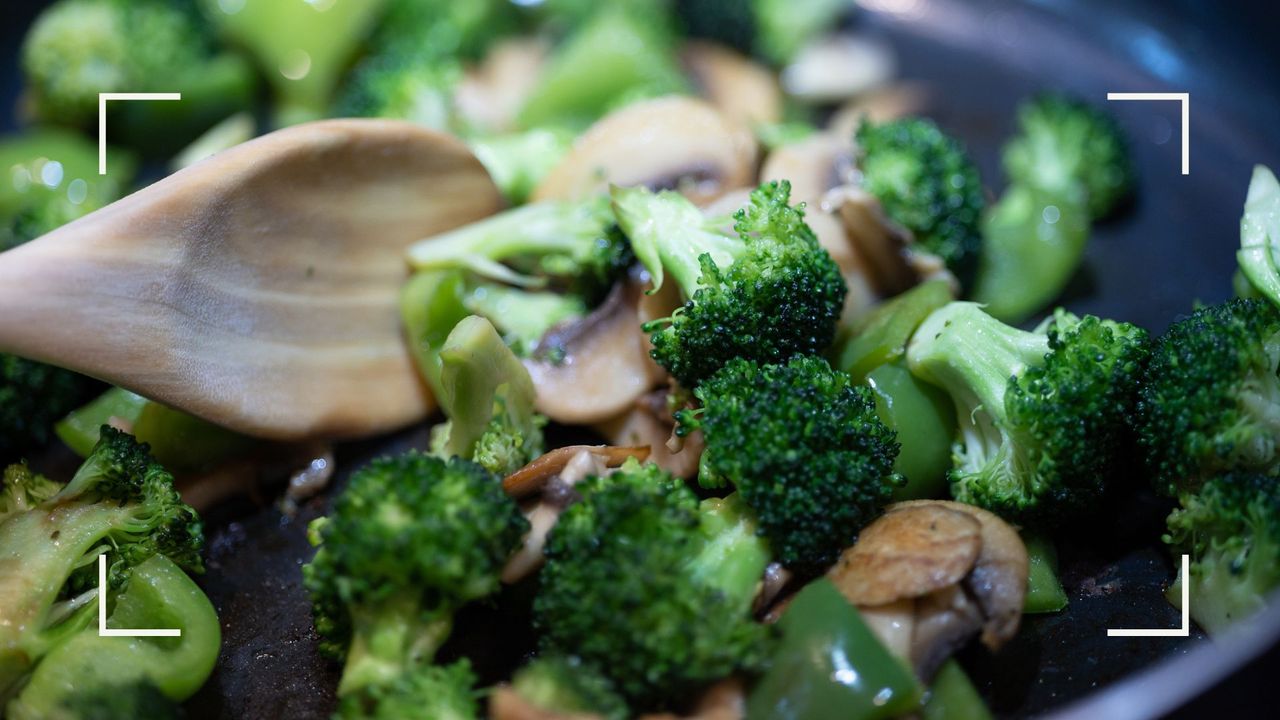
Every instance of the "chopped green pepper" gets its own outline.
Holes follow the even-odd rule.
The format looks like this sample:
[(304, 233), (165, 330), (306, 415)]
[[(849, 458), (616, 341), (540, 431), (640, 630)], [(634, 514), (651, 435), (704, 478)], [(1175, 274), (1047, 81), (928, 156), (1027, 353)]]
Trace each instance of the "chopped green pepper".
[(856, 382), (862, 382), (873, 369), (905, 355), (906, 346), (917, 327), (935, 310), (955, 299), (949, 283), (944, 280), (933, 280), (919, 285), (884, 303), (870, 312), (845, 333), (845, 339), (841, 342), (834, 366), (851, 375)]
[(953, 658), (944, 663), (934, 678), (926, 701), (921, 712), (921, 720), (990, 720), (992, 715), (982, 698), (959, 664)]
[(896, 717), (917, 710), (921, 700), (921, 689), (910, 671), (884, 648), (862, 620), (858, 612), (827, 579), (820, 579), (808, 585), (796, 596), (779, 622), (782, 637), (770, 667), (751, 693), (747, 706), (747, 720), (867, 720)]
[(871, 371), (866, 380), (876, 399), (877, 413), (885, 424), (896, 431), (901, 448), (893, 469), (907, 478), (907, 484), (894, 490), (892, 498), (896, 501), (938, 497), (945, 494), (947, 473), (952, 465), (952, 444), (957, 428), (954, 405), (941, 390), (916, 378), (905, 366), (902, 359), (879, 366)]
[(1056, 550), (1051, 540), (1044, 535), (1024, 533), (1023, 540), (1028, 552), (1029, 561), (1028, 589), (1024, 602), (1024, 613), (1046, 613), (1059, 611), (1067, 606), (1068, 600), (1057, 574), (1058, 563)]

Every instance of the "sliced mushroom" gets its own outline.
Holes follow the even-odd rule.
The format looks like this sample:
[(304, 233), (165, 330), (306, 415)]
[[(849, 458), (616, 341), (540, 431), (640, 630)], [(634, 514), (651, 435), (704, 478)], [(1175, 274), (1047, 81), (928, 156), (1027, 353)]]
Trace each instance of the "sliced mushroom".
[(930, 678), (948, 657), (968, 643), (983, 628), (984, 618), (981, 609), (962, 585), (953, 585), (918, 599), (915, 604), (916, 617), (909, 658), (918, 676), (922, 678)]
[(740, 122), (731, 119), (705, 101), (684, 97), (664, 97), (629, 105), (601, 119), (584, 134), (557, 167), (550, 172), (533, 194), (533, 200), (559, 199), (578, 200), (604, 191), (609, 184), (677, 189), (699, 204), (715, 199), (727, 189), (750, 184), (756, 166), (757, 146), (752, 132)]
[(1019, 625), (1026, 595), (1029, 560), (1026, 548), (1020, 536), (1011, 526), (994, 514), (981, 508), (953, 501), (925, 500), (898, 503), (889, 507), (888, 512), (896, 512), (926, 504), (944, 507), (969, 514), (981, 524), (982, 547), (972, 572), (965, 583), (979, 603), (986, 618), (982, 639), (983, 643), (994, 650), (1014, 636)]
[(600, 445), (575, 445), (557, 448), (546, 453), (504, 478), (502, 487), (511, 497), (522, 498), (541, 491), (551, 478), (564, 475), (570, 463), (581, 456), (598, 459), (606, 469), (621, 466), (628, 459), (633, 457), (642, 462), (651, 454), (649, 448), (644, 446), (624, 447)]
[(455, 99), (460, 115), (468, 124), (490, 132), (502, 132), (514, 129), (516, 116), (528, 97), (543, 69), (548, 52), (548, 46), (544, 41), (527, 37), (500, 41), (487, 53), (482, 63), (466, 71), (455, 93)]
[(998, 517), (979, 508), (948, 501), (925, 500), (891, 504), (880, 518), (863, 530), (855, 546), (846, 550), (828, 577), (865, 616), (870, 627), (894, 654), (910, 661), (918, 676), (927, 680), (950, 654), (981, 632), (983, 644), (995, 651), (1016, 634), (1021, 615), (1028, 573), (1027, 553), (1017, 532)]
[(489, 720), (604, 720), (601, 716), (591, 713), (563, 713), (545, 710), (533, 704), (518, 693), (509, 685), (504, 684), (493, 688), (489, 698)]
[(668, 713), (640, 715), (638, 720), (742, 720), (746, 715), (746, 706), (745, 689), (741, 680), (737, 678), (727, 678), (709, 687), (700, 697), (691, 714), (684, 716)]
[(848, 238), (868, 267), (868, 274), (877, 292), (886, 298), (896, 295), (923, 281), (939, 278), (947, 280), (958, 291), (958, 282), (938, 257), (918, 249), (910, 232), (890, 219), (877, 198), (854, 185), (836, 187), (827, 193), (822, 202), (822, 207), (832, 212), (841, 219)]
[(594, 425), (595, 429), (611, 442), (618, 445), (637, 446), (649, 446), (651, 451), (648, 460), (678, 477), (688, 479), (696, 475), (703, 447), (702, 432), (695, 432), (685, 437), (679, 450), (674, 450), (667, 444), (673, 433), (674, 422), (665, 408), (665, 391), (661, 397), (644, 399), (618, 416)]
[(877, 606), (903, 599), (916, 598), (958, 583), (972, 571), (981, 550), (981, 524), (966, 513), (943, 507), (924, 505), (886, 514), (863, 530), (856, 544), (843, 553), (831, 576), (838, 588), (855, 605)]
[(840, 138), (852, 138), (864, 118), (872, 122), (879, 123), (919, 113), (925, 106), (928, 94), (922, 85), (909, 83), (899, 83), (865, 93), (846, 103), (833, 114), (827, 125), (827, 131)]
[(781, 82), (787, 94), (806, 101), (818, 103), (838, 102), (886, 83), (895, 72), (895, 61), (891, 49), (881, 41), (840, 33), (821, 38), (802, 49), (789, 66), (782, 71)]
[(552, 420), (570, 424), (585, 424), (604, 420), (623, 412), (664, 379), (665, 375), (650, 357), (648, 339), (642, 331), (637, 306), (642, 294), (638, 284), (624, 283), (616, 287), (599, 307), (584, 318), (552, 329), (540, 340), (531, 358), (524, 361), (537, 391), (536, 408)]
[(812, 208), (817, 208), (828, 191), (835, 187), (847, 184), (853, 181), (853, 147), (851, 136), (845, 137), (823, 131), (799, 141), (776, 148), (766, 157), (760, 172), (761, 181), (785, 179), (791, 183), (792, 191), (791, 202), (804, 202)]
[(759, 123), (776, 123), (782, 119), (782, 94), (775, 75), (769, 70), (736, 51), (718, 44), (701, 41), (693, 41), (685, 44), (680, 54), (681, 62), (702, 97), (708, 100), (727, 116), (750, 126)]

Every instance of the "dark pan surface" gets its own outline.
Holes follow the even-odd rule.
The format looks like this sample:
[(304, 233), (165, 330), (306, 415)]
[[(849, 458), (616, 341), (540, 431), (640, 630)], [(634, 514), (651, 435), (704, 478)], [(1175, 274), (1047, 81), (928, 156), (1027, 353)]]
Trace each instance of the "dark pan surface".
[[(1240, 212), (1252, 164), (1280, 165), (1280, 87), (1275, 84), (1277, 61), (1268, 44), (1268, 3), (1061, 1), (863, 0), (855, 29), (885, 38), (896, 49), (903, 78), (924, 82), (930, 92), (926, 112), (968, 143), (993, 191), (1001, 188), (997, 149), (1011, 131), (1015, 104), (1037, 88), (1063, 88), (1103, 105), (1106, 91), (1191, 92), (1191, 175), (1179, 176), (1179, 119), (1177, 103), (1111, 103), (1109, 108), (1129, 131), (1140, 173), (1140, 197), (1129, 213), (1097, 229), (1086, 264), (1064, 301), (1074, 310), (1126, 318), (1157, 332), (1198, 300), (1213, 302), (1229, 296)], [(1173, 569), (1158, 540), (1166, 507), (1139, 491), (1109, 503), (1090, 526), (1061, 542), (1063, 577), (1072, 604), (1061, 614), (1029, 618), (1015, 643), (997, 657), (973, 648), (961, 658), (998, 716), (1035, 715), (1079, 701), (1109, 704), (1076, 707), (1077, 717), (1146, 717), (1167, 712), (1269, 647), (1280, 637), (1280, 612), (1259, 622), (1243, 640), (1215, 649), (1197, 638), (1107, 638), (1107, 627), (1177, 627), (1180, 617), (1161, 597)], [(321, 496), (287, 519), (269, 500), (239, 500), (208, 513), (209, 569), (202, 582), (223, 618), (224, 650), (214, 677), (188, 705), (195, 718), (309, 718), (329, 715), (336, 670), (318, 655), (299, 568), (310, 555), (305, 525), (327, 507)], [(528, 588), (519, 588), (499, 607), (478, 609), (462, 619), (448, 654), (486, 647), (502, 649), (478, 655), (479, 671), (495, 679), (531, 645), (524, 612)], [(9, 108), (17, 91), (16, 42), (38, 3), (9, 2), (1, 12), (0, 100)], [(422, 429), (340, 448), (338, 485), (369, 457), (426, 444)], [(1231, 705), (1206, 698), (1185, 711), (1188, 717), (1228, 707), (1247, 713), (1241, 694), (1260, 693), (1259, 679), (1275, 676), (1275, 654), (1239, 676)]]

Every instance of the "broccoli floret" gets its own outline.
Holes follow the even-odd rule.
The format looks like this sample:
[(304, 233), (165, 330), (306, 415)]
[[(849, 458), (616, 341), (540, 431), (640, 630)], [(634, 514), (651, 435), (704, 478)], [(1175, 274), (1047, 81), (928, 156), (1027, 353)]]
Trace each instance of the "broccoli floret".
[(1280, 585), (1280, 477), (1245, 472), (1228, 474), (1209, 479), (1198, 491), (1182, 493), (1180, 506), (1168, 518), (1169, 533), (1164, 538), (1176, 552), (1191, 554), (1190, 578), (1180, 577), (1167, 596), (1180, 606), (1182, 583), (1189, 582), (1190, 616), (1210, 634), (1217, 634), (1232, 624), (1261, 610), (1270, 591)]
[[(36, 494), (48, 496), (30, 510), (9, 515), (0, 526), (0, 566), (22, 567), (22, 571), (0, 574), (0, 597), (5, 597), (5, 622), (0, 624), (0, 701), (9, 695), (45, 656), (92, 623), (95, 613), (97, 556), (104, 553), (108, 556), (108, 591), (114, 594), (127, 586), (134, 568), (159, 553), (192, 572), (202, 571), (203, 528), (194, 510), (182, 502), (173, 486), (173, 477), (149, 456), (147, 446), (136, 443), (131, 436), (104, 426), (97, 447), (69, 482), (50, 496), (49, 488), (37, 482)], [(21, 491), (7, 485), (12, 481), (30, 484), (22, 471), (6, 472), (6, 497), (16, 497)]]
[(866, 120), (857, 129), (858, 161), (863, 188), (878, 199), (889, 217), (912, 232), (919, 246), (942, 259), (957, 276), (966, 282), (972, 275), (981, 243), (979, 224), (985, 202), (978, 171), (959, 142), (945, 134), (931, 121), (921, 118), (904, 118), (877, 124)]
[(1091, 105), (1057, 94), (1041, 94), (1022, 104), (1018, 111), (1019, 135), (1004, 148), (1003, 161), (1006, 171), (1013, 182), (1048, 189), (1062, 189), (1078, 182), (1085, 192), (1090, 219), (1097, 220), (1111, 213), (1131, 194), (1133, 187), (1133, 171), (1125, 137), (1113, 118)]
[(0, 481), (0, 523), (8, 517), (31, 510), (50, 498), (62, 488), (61, 484), (34, 472), (23, 462), (6, 467)]
[(509, 474), (543, 453), (542, 427), (547, 419), (534, 411), (536, 391), (529, 373), (499, 336), (491, 323), (477, 316), (469, 316), (458, 323), (446, 340), (439, 354), (440, 366), (438, 402), (449, 420), (433, 429), (432, 454), (445, 458), (456, 456), (473, 461), (499, 475)]
[(723, 224), (705, 218), (696, 206), (675, 191), (654, 193), (644, 188), (614, 188), (612, 195), (617, 219), (638, 257), (651, 274), (655, 290), (663, 284), (666, 272), (673, 276), (687, 300), (671, 317), (650, 322), (644, 329), (652, 333), (653, 357), (687, 388), (693, 388), (736, 356), (764, 363), (779, 363), (796, 354), (816, 354), (830, 346), (848, 289), (838, 267), (805, 222), (803, 208), (789, 206), (790, 185), (786, 180), (764, 184), (752, 192), (748, 204), (736, 213), (732, 232), (723, 229)]
[(678, 413), (681, 434), (701, 428), (706, 444), (700, 463), (699, 481), (705, 486), (733, 485), (752, 512), (777, 559), (789, 566), (815, 571), (828, 565), (842, 549), (852, 544), (860, 528), (874, 518), (895, 488), (905, 483), (892, 469), (899, 447), (892, 432), (879, 421), (872, 392), (865, 386), (854, 386), (846, 374), (833, 370), (821, 357), (796, 357), (784, 365), (763, 365), (741, 359), (732, 361), (693, 391), (702, 408)]
[(402, 119), (430, 128), (445, 131), (462, 129), (454, 98), (455, 89), (462, 76), (462, 69), (456, 59), (438, 56), (435, 52), (406, 49), (383, 50), (363, 61), (352, 74), (336, 105), (335, 114), (342, 117), (370, 117)]
[(66, 370), (11, 355), (0, 354), (0, 463), (16, 460), (23, 453), (44, 445), (52, 438), (53, 425), (63, 415), (75, 408), (89, 396), (97, 385), (94, 381)]
[(673, 34), (666, 15), (659, 7), (633, 3), (609, 3), (593, 13), (556, 51), (519, 113), (519, 124), (525, 128), (548, 126), (586, 126), (622, 101), (687, 91), (689, 85), (676, 59)]
[(467, 660), (463, 659), (446, 666), (421, 664), (408, 669), (389, 684), (371, 686), (341, 699), (335, 720), (398, 720), (415, 717), (436, 720), (478, 720), (481, 716), (475, 688), (476, 678)]
[[(606, 674), (635, 710), (657, 709), (735, 671), (757, 671), (768, 654), (768, 631), (751, 619), (750, 609), (767, 557), (759, 538), (732, 505), (721, 502), (701, 510), (694, 494), (683, 484), (655, 466), (630, 462), (609, 478), (590, 477), (576, 486), (584, 499), (566, 509), (549, 535), (545, 551), (547, 562), (540, 575), (541, 589), (534, 601), (534, 620), (544, 651), (557, 654), (574, 654)], [(726, 542), (713, 542), (715, 528), (731, 527)]]
[[(1233, 284), (1237, 286), (1237, 295), (1244, 297), (1255, 295), (1269, 299), (1274, 304), (1280, 306), (1280, 226), (1280, 183), (1270, 169), (1258, 164), (1253, 171), (1241, 223), (1241, 248), (1237, 254), (1239, 271)], [(1239, 280), (1242, 274), (1245, 280), (1242, 285)]]
[(558, 715), (589, 715), (607, 720), (624, 720), (630, 715), (626, 703), (617, 693), (611, 681), (596, 669), (572, 656), (549, 655), (536, 658), (516, 671), (512, 679), (512, 689), (523, 700), (543, 711)]
[(581, 202), (546, 201), (521, 206), (416, 243), (408, 251), (409, 264), (417, 270), (465, 269), (482, 277), (522, 287), (551, 287), (579, 297), (589, 305), (597, 304), (635, 261), (630, 246), (615, 224), (607, 198), (601, 197)]
[(955, 466), (950, 475), (952, 495), (958, 500), (990, 509), (1005, 517), (1030, 524), (1048, 525), (1067, 518), (1098, 500), (1124, 441), (1127, 416), (1133, 406), (1138, 374), (1147, 354), (1146, 332), (1129, 324), (1085, 316), (1081, 319), (1060, 309), (1036, 331), (1028, 332), (1002, 324), (973, 303), (953, 302), (934, 312), (916, 331), (906, 355), (912, 373), (948, 392), (956, 406), (961, 436), (954, 449)]
[(1280, 377), (1280, 312), (1265, 301), (1237, 299), (1200, 309), (1172, 325), (1153, 345), (1150, 361), (1143, 375), (1137, 410), (1138, 441), (1159, 489), (1172, 496), (1195, 489), (1208, 478), (1232, 470), (1272, 474), (1280, 471)]
[(136, 107), (114, 109), (117, 132), (149, 150), (159, 142), (174, 148), (251, 101), (255, 80), (249, 64), (232, 55), (214, 57), (211, 42), (193, 8), (164, 0), (60, 0), (41, 13), (25, 38), (22, 49), (22, 63), (37, 115), (43, 120), (75, 126), (86, 125), (96, 118), (100, 92), (182, 92), (183, 99), (163, 108), (168, 103), (133, 103)]
[(676, 5), (687, 32), (691, 36), (713, 39), (748, 53), (753, 51), (775, 64), (784, 65), (801, 49), (817, 36), (832, 29), (841, 14), (850, 9), (850, 4), (841, 0), (696, 0), (686, 0)]
[(335, 500), (331, 515), (314, 523), (311, 535), (319, 547), (313, 560), (303, 568), (304, 584), (312, 598), (316, 627), (323, 639), (322, 650), (332, 657), (346, 659), (338, 694), (344, 697), (405, 681), (425, 663), (429, 663), (451, 630), (454, 613), (465, 604), (485, 597), (497, 591), (501, 569), (528, 529), (528, 523), (502, 489), (500, 479), (474, 463), (456, 458), (447, 461), (415, 452), (376, 460), (353, 475), (346, 490)]

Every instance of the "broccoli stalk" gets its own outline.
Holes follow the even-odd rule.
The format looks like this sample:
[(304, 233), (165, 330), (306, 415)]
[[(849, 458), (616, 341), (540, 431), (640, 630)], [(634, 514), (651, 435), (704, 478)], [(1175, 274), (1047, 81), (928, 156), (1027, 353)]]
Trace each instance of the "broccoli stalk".
[(450, 633), (454, 613), (465, 604), (496, 592), (501, 568), (529, 528), (518, 508), (504, 493), (499, 479), (478, 465), (456, 458), (447, 461), (412, 451), (404, 455), (376, 460), (356, 473), (334, 504), (332, 514), (313, 523), (311, 535), (318, 549), (314, 559), (303, 568), (304, 583), (312, 597), (316, 627), (323, 639), (323, 652), (346, 661), (338, 691), (343, 700), (363, 707), (376, 706), (383, 692), (414, 680)]
[(516, 133), (483, 135), (470, 138), (468, 144), (508, 201), (515, 206), (525, 203), (541, 181), (561, 160), (569, 151), (575, 138), (574, 134), (562, 129), (543, 127)]
[(732, 232), (724, 230), (719, 222), (706, 219), (685, 197), (670, 191), (654, 193), (644, 188), (612, 189), (615, 214), (637, 257), (650, 272), (655, 290), (661, 287), (669, 271), (688, 300), (671, 317), (653, 321), (644, 326), (654, 345), (652, 356), (686, 388), (694, 388), (735, 356), (762, 362), (781, 362), (796, 354), (813, 354), (823, 351), (831, 342), (848, 288), (838, 268), (803, 219), (803, 208), (789, 206), (790, 183), (783, 181), (767, 183), (752, 192), (748, 205), (736, 213)]
[[(0, 528), (0, 566), (22, 567), (22, 572), (0, 573), (0, 597), (4, 597), (4, 622), (0, 623), (0, 700), (12, 694), (42, 658), (87, 627), (94, 617), (95, 602), (110, 602), (114, 597), (99, 598), (96, 583), (97, 555), (106, 553), (109, 560), (109, 591), (114, 595), (128, 582), (135, 566), (160, 553), (187, 570), (201, 571), (202, 527), (194, 510), (182, 502), (174, 488), (172, 476), (150, 458), (147, 447), (111, 427), (103, 427), (98, 446), (69, 482), (47, 498), (50, 488), (21, 472), (5, 474), (5, 497), (39, 501), (35, 508), (9, 514)], [(8, 487), (9, 481), (20, 481), (22, 488)]]
[(1081, 319), (1060, 310), (1036, 331), (1028, 332), (1001, 324), (973, 303), (953, 302), (934, 312), (917, 330), (907, 350), (910, 371), (948, 392), (956, 406), (961, 438), (954, 449), (955, 465), (949, 476), (955, 499), (990, 509), (1006, 517), (1033, 524), (1058, 522), (1099, 499), (1123, 441), (1126, 416), (1132, 407), (1138, 372), (1146, 354), (1145, 332), (1131, 325), (1086, 316)]
[(433, 429), (432, 454), (445, 458), (456, 456), (474, 461), (494, 473), (505, 476), (543, 453), (542, 429), (545, 419), (534, 411), (536, 391), (529, 373), (499, 336), (491, 323), (477, 316), (469, 316), (457, 324), (446, 340), (440, 352), (440, 403), (448, 421)]
[[(104, 690), (122, 690), (125, 701), (134, 697), (124, 689), (148, 687), (149, 702), (164, 700), (171, 702), (187, 699), (201, 687), (214, 669), (220, 645), (220, 624), (212, 604), (195, 582), (179, 567), (163, 555), (154, 555), (133, 569), (126, 587), (116, 598), (106, 625), (110, 628), (175, 628), (181, 631), (180, 639), (160, 638), (102, 637), (95, 626), (87, 628), (53, 650), (39, 663), (18, 697), (9, 705), (8, 716), (16, 719), (55, 717), (54, 708), (67, 705), (82, 707)], [(106, 717), (153, 717), (148, 714), (131, 716), (110, 715)]]
[(857, 130), (858, 160), (862, 187), (879, 200), (889, 218), (911, 231), (920, 247), (941, 259), (965, 283), (972, 275), (981, 242), (978, 224), (985, 202), (977, 169), (958, 142), (945, 134), (931, 121), (921, 118), (906, 118), (878, 124), (864, 121)]
[(1241, 248), (1237, 254), (1239, 268), (1254, 290), (1280, 307), (1280, 209), (1280, 184), (1270, 169), (1258, 164), (1254, 169), (1241, 222)]
[(1273, 474), (1280, 471), (1280, 322), (1280, 311), (1266, 301), (1239, 299), (1200, 309), (1172, 325), (1154, 344), (1150, 361), (1143, 376), (1137, 416), (1138, 443), (1159, 489), (1172, 497), (1196, 490), (1202, 482), (1219, 474), (1234, 470)]
[(1210, 479), (1198, 491), (1182, 493), (1180, 507), (1172, 512), (1167, 521), (1169, 532), (1163, 539), (1177, 551), (1191, 554), (1190, 577), (1180, 577), (1169, 589), (1168, 598), (1176, 605), (1180, 605), (1183, 583), (1189, 582), (1190, 616), (1211, 635), (1220, 633), (1233, 623), (1246, 618), (1262, 609), (1269, 592), (1280, 585), (1280, 477), (1245, 472), (1227, 474)]
[(702, 429), (706, 446), (701, 458), (699, 481), (705, 486), (734, 485), (743, 509), (759, 527), (779, 562), (804, 570), (821, 570), (855, 539), (860, 528), (872, 519), (903, 480), (891, 470), (898, 450), (894, 432), (886, 428), (878, 418), (870, 389), (854, 385), (848, 376), (832, 369), (819, 357), (796, 357), (784, 365), (759, 365), (742, 359), (732, 361), (693, 392), (703, 406), (678, 412), (680, 434)]
[(751, 606), (768, 556), (755, 532), (732, 513), (732, 504), (715, 503), (701, 507), (689, 488), (654, 465), (642, 465), (632, 460), (608, 478), (591, 477), (575, 486), (584, 499), (566, 509), (548, 537), (545, 566), (540, 576), (541, 590), (534, 602), (534, 621), (545, 653), (572, 654), (605, 673), (636, 711), (659, 708), (733, 672), (758, 670), (767, 656), (768, 630), (751, 620)]

